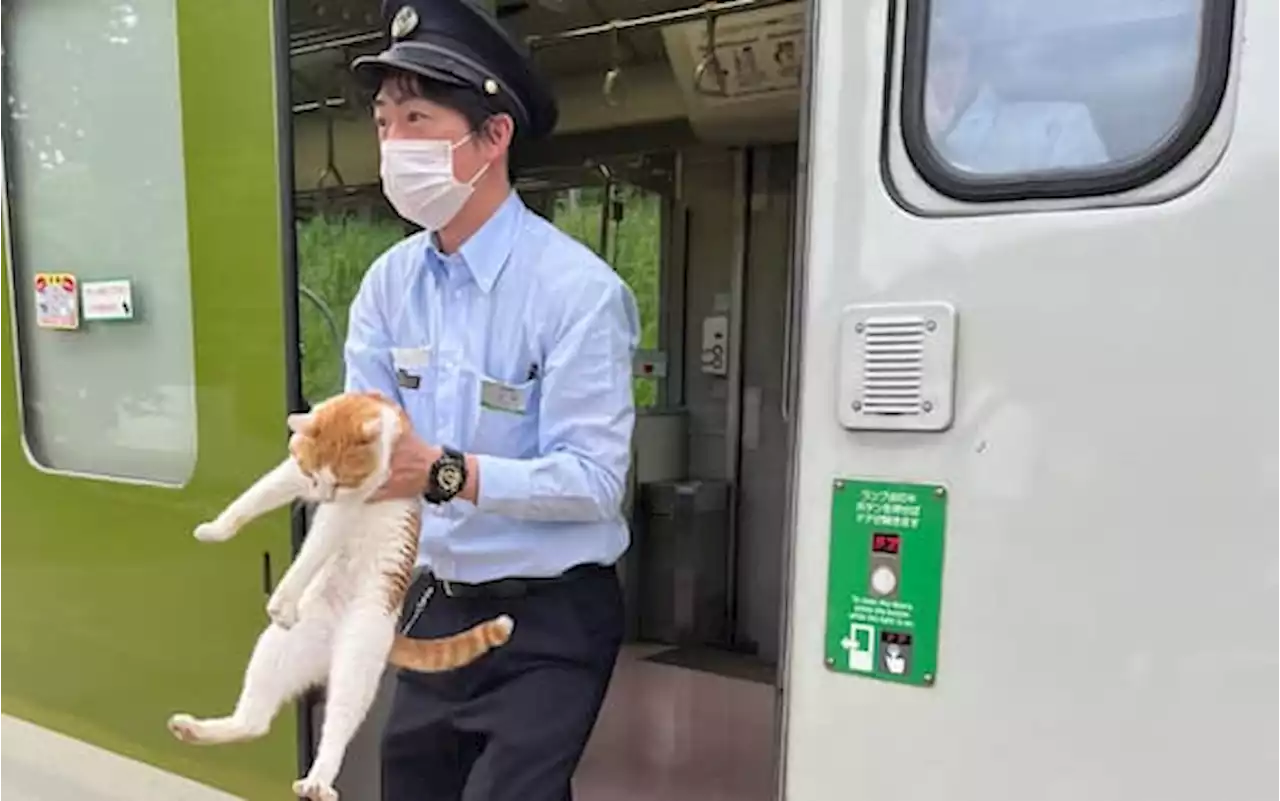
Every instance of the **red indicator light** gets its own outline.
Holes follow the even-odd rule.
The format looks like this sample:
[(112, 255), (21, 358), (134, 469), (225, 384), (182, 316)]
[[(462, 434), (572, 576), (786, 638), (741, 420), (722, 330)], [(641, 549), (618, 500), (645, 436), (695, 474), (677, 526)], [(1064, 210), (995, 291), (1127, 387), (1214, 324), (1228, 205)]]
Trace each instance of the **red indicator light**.
[(876, 553), (882, 553), (894, 555), (900, 553), (900, 535), (889, 533), (874, 533), (872, 539), (872, 551)]

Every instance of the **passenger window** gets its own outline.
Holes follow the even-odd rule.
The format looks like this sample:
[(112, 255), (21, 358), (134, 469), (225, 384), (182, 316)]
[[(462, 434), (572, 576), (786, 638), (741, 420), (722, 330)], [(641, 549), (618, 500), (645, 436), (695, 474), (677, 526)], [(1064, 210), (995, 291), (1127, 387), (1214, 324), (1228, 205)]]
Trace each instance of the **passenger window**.
[(932, 0), (910, 4), (903, 116), (904, 139), (913, 162), (934, 187), (963, 199), (978, 200), (1056, 193), (1036, 190), (1059, 183), (1059, 194), (1090, 194), (1129, 188), (1154, 177), (1180, 160), (1199, 140), (1215, 114), (1225, 81), (1232, 3), (1203, 0)]
[(342, 392), (345, 378), (343, 347), (348, 326), (348, 312), (363, 277), (378, 256), (407, 235), (412, 228), (397, 218), (389, 205), (380, 199), (365, 200), (358, 206), (338, 207), (323, 203), (299, 207), (295, 228), (298, 277), (299, 330), (302, 394), (308, 405)]
[[(4, 147), (7, 261), (11, 273), (23, 427), (30, 456), (43, 469), (180, 486), (192, 475), (197, 453), (196, 399), (179, 79), (174, 0), (51, 2), (30, 0), (3, 4)], [(128, 280), (129, 296), (123, 283), (88, 286), (86, 281)]]
[[(550, 219), (561, 230), (588, 246), (612, 266), (635, 294), (642, 327), (639, 349), (652, 350), (659, 348), (661, 282), (660, 278), (662, 245), (661, 214), (661, 198), (658, 193), (625, 183), (613, 183), (605, 187), (579, 187), (559, 191), (552, 202)], [(660, 379), (639, 377), (633, 379), (636, 406), (649, 409), (659, 404)]]

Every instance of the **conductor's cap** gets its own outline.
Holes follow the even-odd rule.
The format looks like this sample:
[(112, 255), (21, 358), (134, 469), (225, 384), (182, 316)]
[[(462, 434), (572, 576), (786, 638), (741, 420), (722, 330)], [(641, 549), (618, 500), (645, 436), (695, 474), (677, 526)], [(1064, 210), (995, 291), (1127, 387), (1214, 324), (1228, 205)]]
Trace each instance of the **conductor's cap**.
[(491, 12), (471, 0), (383, 0), (382, 15), (390, 43), (380, 54), (356, 58), (350, 66), (357, 78), (372, 88), (378, 85), (389, 68), (408, 71), (442, 83), (471, 88), (483, 95), (494, 109), (512, 115), (517, 136), (534, 139), (548, 135), (556, 125), (559, 110), (549, 86), (533, 67), (528, 50), (501, 26)]

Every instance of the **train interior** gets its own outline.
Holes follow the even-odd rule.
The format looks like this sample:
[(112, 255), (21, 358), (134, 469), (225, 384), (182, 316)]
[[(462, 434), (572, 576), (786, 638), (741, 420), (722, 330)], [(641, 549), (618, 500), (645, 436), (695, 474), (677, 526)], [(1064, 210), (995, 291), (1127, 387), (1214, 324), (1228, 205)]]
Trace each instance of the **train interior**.
[[(628, 511), (633, 544), (619, 566), (627, 601), (629, 631), (600, 720), (575, 778), (576, 795), (588, 799), (766, 799), (774, 795), (788, 447), (790, 319), (806, 3), (744, 0), (695, 4), (684, 0), (506, 0), (495, 4), (500, 21), (528, 42), (537, 65), (553, 82), (562, 115), (554, 137), (516, 151), (517, 187), (526, 203), (601, 255), (629, 282), (642, 312), (643, 340), (634, 369), (638, 413)], [(341, 390), (345, 311), (364, 272), (378, 252), (413, 229), (394, 214), (379, 192), (377, 142), (366, 102), (346, 72), (352, 57), (381, 47), (378, 0), (292, 0), (289, 4), (291, 117), (302, 393), (311, 400)], [(377, 736), (388, 701), (384, 692), (349, 755), (338, 790), (352, 797), (377, 797)], [(320, 703), (303, 716), (303, 742), (316, 735)]]

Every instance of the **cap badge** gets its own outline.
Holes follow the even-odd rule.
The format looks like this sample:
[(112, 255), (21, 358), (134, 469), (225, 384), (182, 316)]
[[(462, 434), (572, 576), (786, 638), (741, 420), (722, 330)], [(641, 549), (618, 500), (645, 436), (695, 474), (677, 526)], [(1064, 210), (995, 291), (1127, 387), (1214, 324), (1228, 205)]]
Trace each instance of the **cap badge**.
[(491, 95), (495, 95), (499, 92), (499, 87), (496, 81), (491, 78), (487, 78), (483, 84), (483, 88), (486, 94)]
[(419, 22), (419, 18), (415, 9), (409, 5), (405, 5), (398, 10), (391, 22), (390, 31), (392, 38), (399, 39), (405, 37), (415, 30)]

